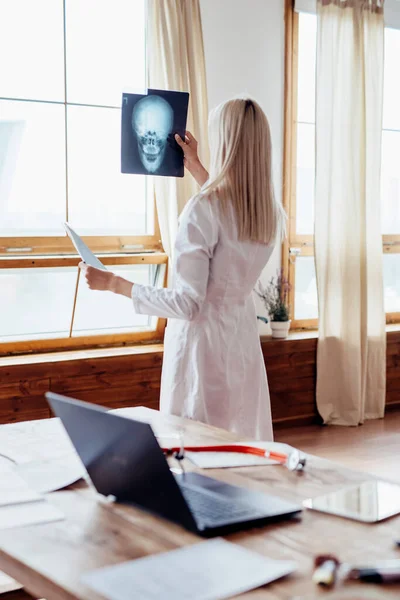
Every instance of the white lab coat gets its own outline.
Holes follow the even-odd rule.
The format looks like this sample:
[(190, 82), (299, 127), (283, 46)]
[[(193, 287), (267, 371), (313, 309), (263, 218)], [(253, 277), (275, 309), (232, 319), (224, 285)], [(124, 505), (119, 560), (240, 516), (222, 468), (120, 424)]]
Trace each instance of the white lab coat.
[(136, 313), (169, 318), (165, 337), (160, 406), (160, 411), (193, 419), (238, 433), (250, 439), (273, 440), (269, 392), (265, 367), (260, 345), (253, 295), (253, 289), (274, 248), (260, 244), (238, 241), (234, 219), (224, 219), (218, 210), (218, 200), (199, 195), (191, 199), (182, 213), (175, 248), (172, 289), (163, 289), (135, 284), (132, 289), (132, 299)]

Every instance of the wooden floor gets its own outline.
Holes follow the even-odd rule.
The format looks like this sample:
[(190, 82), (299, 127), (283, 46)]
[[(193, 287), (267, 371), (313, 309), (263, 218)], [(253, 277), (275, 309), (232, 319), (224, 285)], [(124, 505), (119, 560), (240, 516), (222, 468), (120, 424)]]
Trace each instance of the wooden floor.
[(390, 412), (381, 420), (367, 421), (364, 425), (357, 427), (325, 426), (311, 426), (299, 427), (277, 430), (275, 434), (275, 441), (284, 442), (296, 447), (306, 452), (338, 462), (351, 468), (368, 472), (387, 479), (400, 481), (400, 412)]

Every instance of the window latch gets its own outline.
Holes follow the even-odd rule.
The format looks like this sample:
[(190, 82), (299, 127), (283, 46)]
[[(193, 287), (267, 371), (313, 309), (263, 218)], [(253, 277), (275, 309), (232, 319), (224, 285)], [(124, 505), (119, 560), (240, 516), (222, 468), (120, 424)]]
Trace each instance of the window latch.
[(301, 255), (301, 248), (295, 247), (293, 247), (289, 249), (289, 259), (292, 265), (293, 264), (294, 264), (297, 257)]

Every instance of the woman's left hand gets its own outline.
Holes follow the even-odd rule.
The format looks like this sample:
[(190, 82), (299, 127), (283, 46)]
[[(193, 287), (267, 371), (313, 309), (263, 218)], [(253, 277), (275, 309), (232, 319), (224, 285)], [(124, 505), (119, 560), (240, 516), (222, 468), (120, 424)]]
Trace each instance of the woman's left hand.
[(87, 284), (91, 290), (108, 291), (131, 298), (132, 293), (133, 283), (108, 271), (103, 270), (90, 266), (83, 262), (79, 262), (79, 267), (82, 271), (86, 279)]
[(90, 266), (83, 262), (79, 262), (79, 267), (82, 271), (86, 279), (88, 286), (91, 290), (108, 291), (112, 291), (112, 283), (115, 277), (113, 273)]

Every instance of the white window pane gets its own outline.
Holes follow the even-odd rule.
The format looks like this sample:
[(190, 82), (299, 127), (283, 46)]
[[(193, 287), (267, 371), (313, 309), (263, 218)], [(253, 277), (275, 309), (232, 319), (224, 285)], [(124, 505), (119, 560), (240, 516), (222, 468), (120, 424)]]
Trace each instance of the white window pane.
[(62, 223), (65, 219), (66, 209), (65, 184), (65, 111), (62, 105), (43, 103), (0, 101), (0, 236), (27, 236), (64, 234)]
[[(80, 279), (73, 331), (73, 336), (131, 332), (138, 330), (145, 330), (155, 327), (156, 320), (144, 315), (139, 315), (134, 312), (132, 301), (126, 297), (107, 292), (91, 291), (87, 286), (85, 278), (81, 277)], [(125, 266), (106, 267), (118, 275), (138, 284), (153, 285), (156, 266), (152, 265), (129, 265)], [(162, 282), (161, 275), (157, 281)], [(165, 266), (159, 266), (163, 270)]]
[(67, 102), (121, 107), (122, 93), (134, 89), (143, 89), (145, 85), (145, 0), (66, 0), (67, 62)]
[(295, 320), (314, 319), (318, 318), (318, 304), (314, 257), (299, 257), (296, 259), (295, 280)]
[(296, 230), (298, 234), (313, 234), (314, 230), (314, 201), (315, 179), (315, 125), (299, 124), (297, 130), (297, 150), (296, 199)]
[(384, 254), (383, 259), (384, 283), (384, 289), (385, 311), (387, 313), (391, 313), (400, 312), (400, 254)]
[(382, 154), (381, 177), (381, 190), (382, 234), (400, 234), (400, 132), (383, 131), (382, 138)]
[(0, 271), (1, 306), (0, 317), (0, 342), (6, 342), (24, 340), (65, 337), (69, 335), (77, 273), (76, 268), (34, 268), (29, 269), (5, 269)]
[(315, 123), (315, 89), (316, 49), (317, 19), (315, 15), (299, 13), (299, 35), (298, 58), (298, 111), (297, 120), (301, 122)]
[(69, 222), (81, 234), (92, 235), (96, 234), (125, 235), (142, 235), (146, 233), (146, 177), (121, 173), (120, 145), (121, 113), (120, 109), (68, 106), (68, 123)]
[(400, 94), (399, 71), (400, 43), (400, 30), (385, 29), (385, 58), (384, 81), (384, 95), (383, 118), (383, 127), (387, 129), (396, 129), (400, 130)]
[(0, 0), (0, 97), (41, 100), (64, 101), (64, 47), (63, 24), (63, 0)]

